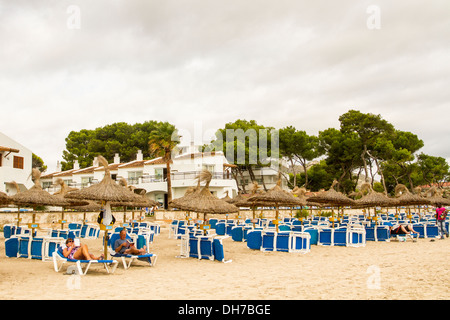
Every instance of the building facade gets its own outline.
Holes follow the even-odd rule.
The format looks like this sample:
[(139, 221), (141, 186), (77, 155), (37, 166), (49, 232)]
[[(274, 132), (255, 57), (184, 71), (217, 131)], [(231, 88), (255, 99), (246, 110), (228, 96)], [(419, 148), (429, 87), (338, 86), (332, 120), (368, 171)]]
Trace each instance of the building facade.
[[(197, 152), (177, 155), (173, 157), (170, 164), (172, 188), (172, 198), (175, 199), (183, 196), (188, 188), (196, 186), (198, 181), (196, 178), (202, 170), (207, 169), (212, 173), (212, 179), (209, 186), (210, 191), (220, 199), (228, 193), (231, 198), (237, 194), (236, 182), (231, 173), (232, 165), (227, 162), (223, 154), (219, 152), (205, 153)], [(146, 190), (146, 196), (150, 199), (159, 202), (161, 206), (167, 208), (168, 201), (167, 196), (167, 166), (161, 157), (149, 160), (144, 160), (140, 149), (135, 160), (125, 163), (120, 163), (120, 157), (117, 153), (113, 162), (109, 164), (108, 168), (113, 179), (117, 180), (126, 179), (127, 185)], [(43, 188), (51, 193), (55, 192), (60, 188), (54, 184), (59, 177), (68, 185), (75, 188), (83, 188), (99, 182), (103, 179), (105, 171), (104, 167), (99, 165), (98, 160), (94, 159), (93, 166), (81, 169), (75, 161), (74, 169), (48, 174), (41, 177)]]
[(21, 144), (0, 132), (0, 191), (12, 195), (16, 194), (16, 189), (12, 183), (13, 181), (16, 182), (21, 190), (29, 189), (33, 184), (30, 176), (32, 169), (32, 151)]

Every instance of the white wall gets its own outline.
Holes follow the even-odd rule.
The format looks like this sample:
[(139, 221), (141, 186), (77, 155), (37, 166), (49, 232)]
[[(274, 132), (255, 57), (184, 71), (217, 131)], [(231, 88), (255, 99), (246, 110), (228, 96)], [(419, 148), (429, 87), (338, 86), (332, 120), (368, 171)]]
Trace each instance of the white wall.
[[(13, 152), (9, 153), (8, 151), (4, 152), (0, 152), (2, 159), (2, 165), (0, 168), (0, 191), (5, 192), (9, 194), (15, 194), (15, 189), (10, 187), (4, 184), (15, 180), (19, 184), (23, 184), (27, 189), (33, 186), (33, 183), (30, 176), (32, 169), (32, 151), (0, 132), (0, 146), (10, 148), (17, 149), (20, 151), (17, 153)], [(14, 156), (18, 156), (23, 157), (24, 161), (23, 165), (23, 169), (13, 168), (13, 162)], [(13, 190), (6, 190), (11, 189)]]

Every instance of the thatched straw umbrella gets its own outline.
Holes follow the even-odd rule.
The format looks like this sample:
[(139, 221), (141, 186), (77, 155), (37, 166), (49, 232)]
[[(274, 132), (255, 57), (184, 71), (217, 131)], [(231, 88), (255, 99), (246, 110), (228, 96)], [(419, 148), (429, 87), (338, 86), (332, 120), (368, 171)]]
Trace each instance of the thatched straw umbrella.
[(95, 200), (104, 202), (104, 206), (105, 210), (103, 214), (103, 220), (99, 227), (105, 231), (104, 244), (104, 255), (107, 259), (107, 228), (113, 220), (111, 210), (111, 202), (121, 202), (123, 203), (133, 201), (135, 200), (135, 194), (119, 185), (112, 180), (108, 166), (108, 161), (101, 155), (97, 157), (99, 161), (105, 168), (105, 175), (101, 182), (80, 190), (72, 191), (66, 194), (65, 197), (72, 199)]
[[(292, 191), (292, 195), (297, 199), (299, 204), (298, 204), (303, 210), (303, 207), (307, 206), (307, 201), (306, 192), (307, 192), (305, 188), (299, 188), (296, 186)], [(303, 225), (303, 218), (300, 218), (302, 223)]]
[[(15, 187), (16, 191), (16, 194), (20, 193), (21, 191), (19, 187), (19, 186), (16, 181), (11, 181), (10, 184), (11, 184)], [(20, 205), (17, 205), (17, 227), (19, 227), (20, 223)], [(8, 197), (9, 203), (10, 205), (12, 202), (11, 197)]]
[(3, 192), (0, 192), (0, 205), (5, 205), (9, 204), (10, 200), (7, 194)]
[(182, 210), (203, 213), (204, 215), (204, 221), (206, 221), (206, 214), (220, 214), (240, 212), (236, 206), (218, 198), (212, 194), (209, 189), (209, 185), (212, 178), (212, 173), (204, 169), (199, 176), (199, 182), (205, 181), (206, 185), (200, 189), (200, 191), (191, 194), (188, 199), (184, 199), (186, 200), (182, 202), (171, 203), (173, 207), (178, 208)]
[(32, 236), (35, 228), (39, 226), (35, 222), (35, 212), (37, 206), (63, 206), (68, 203), (54, 196), (43, 190), (40, 184), (40, 178), (41, 174), (38, 169), (32, 168), (32, 178), (35, 184), (30, 189), (23, 192), (19, 192), (14, 195), (10, 197), (12, 203), (18, 206), (33, 207), (33, 212), (31, 228), (32, 230)]
[(276, 218), (275, 218), (276, 230), (278, 233), (279, 205), (285, 205), (287, 206), (292, 205), (296, 205), (300, 202), (292, 195), (283, 191), (280, 186), (281, 184), (281, 179), (278, 179), (277, 184), (272, 188), (263, 194), (257, 194), (251, 197), (248, 201), (256, 201), (258, 202), (274, 204), (276, 209)]
[(356, 203), (355, 207), (362, 208), (367, 208), (374, 207), (375, 218), (377, 215), (376, 211), (376, 207), (392, 207), (398, 204), (396, 200), (387, 196), (383, 193), (378, 192), (374, 191), (372, 187), (369, 183), (365, 183), (361, 188), (363, 190), (367, 190), (367, 194), (366, 194), (359, 199), (355, 201)]
[(188, 224), (189, 224), (190, 210), (180, 209), (186, 207), (183, 205), (188, 204), (189, 204), (190, 200), (190, 199), (194, 194), (199, 193), (201, 189), (200, 184), (200, 176), (196, 176), (197, 181), (198, 179), (196, 187), (188, 187), (183, 196), (179, 198), (173, 199), (168, 204), (169, 208), (175, 208), (179, 209), (186, 211), (186, 219)]
[[(340, 192), (338, 192), (333, 188), (338, 182), (334, 180), (329, 190), (325, 191), (309, 197), (307, 200), (308, 203), (317, 203), (325, 205), (329, 205), (332, 207), (337, 207), (339, 212), (340, 207), (346, 206), (355, 205), (355, 201), (349, 198)], [(332, 209), (333, 215), (333, 228), (334, 226), (334, 212)]]
[(399, 206), (407, 206), (408, 208), (408, 217), (411, 221), (411, 210), (410, 206), (429, 204), (431, 202), (427, 199), (418, 195), (412, 194), (405, 185), (401, 184), (398, 184), (395, 188), (395, 193), (398, 207)]
[(89, 212), (100, 211), (102, 208), (101, 204), (93, 200), (86, 200), (87, 204), (85, 205), (80, 206), (76, 206), (70, 207), (73, 209), (77, 211), (82, 211), (83, 213), (83, 225), (85, 225), (86, 221), (86, 216), (87, 212)]
[(270, 203), (258, 201), (257, 199), (253, 199), (253, 196), (264, 193), (263, 191), (259, 190), (260, 187), (257, 182), (254, 182), (252, 187), (250, 196), (246, 197), (244, 197), (241, 193), (240, 197), (236, 197), (232, 202), (235, 206), (240, 207), (248, 207), (252, 209), (253, 216), (253, 226), (255, 226), (256, 212), (256, 208), (260, 206), (264, 206), (271, 205)]
[(449, 206), (450, 204), (450, 199), (446, 198), (443, 197), (441, 193), (436, 187), (431, 187), (427, 192), (427, 197), (426, 199), (434, 206), (440, 205)]
[(55, 184), (60, 186), (60, 190), (54, 193), (53, 196), (58, 198), (61, 202), (66, 204), (61, 206), (62, 208), (62, 212), (61, 219), (60, 224), (61, 222), (61, 229), (64, 229), (64, 209), (70, 207), (88, 205), (89, 203), (85, 200), (71, 199), (63, 197), (69, 192), (72, 191), (77, 190), (76, 188), (72, 188), (67, 186), (65, 182), (60, 178), (56, 179)]
[[(133, 186), (128, 186), (127, 181), (122, 177), (119, 181), (119, 185), (133, 192), (134, 196), (134, 200), (126, 202), (112, 202), (110, 207), (123, 207), (124, 211), (123, 220), (124, 224), (126, 221), (126, 213), (127, 207), (137, 207), (139, 208), (152, 206), (157, 206), (158, 204), (157, 202), (147, 198), (145, 195), (146, 191), (145, 189), (137, 189), (137, 193), (135, 192), (136, 188)], [(134, 221), (134, 209), (132, 212), (132, 218)]]
[(225, 201), (227, 201), (225, 202), (231, 203), (232, 199), (229, 195), (229, 191), (228, 190), (224, 193), (227, 194), (222, 198), (220, 199)]

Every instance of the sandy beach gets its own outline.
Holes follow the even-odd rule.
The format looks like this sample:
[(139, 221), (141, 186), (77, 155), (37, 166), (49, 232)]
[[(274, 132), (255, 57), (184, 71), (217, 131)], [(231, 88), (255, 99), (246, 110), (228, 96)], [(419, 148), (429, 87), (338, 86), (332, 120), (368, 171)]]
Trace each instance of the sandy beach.
[[(155, 238), (151, 251), (158, 255), (156, 267), (149, 267), (139, 261), (126, 271), (120, 264), (114, 274), (109, 274), (99, 265), (92, 266), (86, 276), (65, 275), (64, 270), (58, 273), (53, 270), (53, 263), (21, 258), (6, 258), (3, 235), (0, 244), (0, 299), (121, 299), (204, 300), (237, 300), (345, 299), (448, 299), (450, 278), (449, 263), (449, 239), (441, 240), (420, 239), (416, 242), (378, 242), (368, 241), (365, 247), (342, 247), (312, 246), (310, 253), (262, 252), (248, 249), (245, 242), (235, 242), (230, 238), (224, 240), (225, 257), (233, 261), (229, 263), (175, 257), (180, 253), (179, 240), (169, 239), (167, 224), (163, 224), (160, 235)], [(89, 240), (82, 239), (96, 255), (102, 251), (101, 239)]]

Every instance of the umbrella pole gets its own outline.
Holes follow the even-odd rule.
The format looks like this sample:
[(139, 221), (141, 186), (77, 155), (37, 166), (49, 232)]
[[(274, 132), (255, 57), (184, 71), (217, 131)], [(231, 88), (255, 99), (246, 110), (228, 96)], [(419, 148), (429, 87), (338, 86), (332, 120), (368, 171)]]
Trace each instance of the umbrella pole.
[(275, 218), (276, 222), (276, 230), (277, 234), (279, 230), (279, 224), (278, 226), (279, 220), (278, 222), (279, 214), (279, 207), (277, 204), (276, 209), (276, 220)]
[(126, 217), (127, 207), (126, 206), (122, 207), (124, 208), (123, 223), (126, 223)]
[(61, 230), (65, 229), (64, 228), (64, 221), (63, 223), (64, 219), (64, 207), (62, 207), (62, 211), (61, 214), (62, 212), (61, 219)]
[(17, 222), (17, 227), (19, 227), (20, 223), (20, 207), (18, 207)]
[(253, 228), (255, 228), (255, 220), (256, 210), (256, 206), (252, 206), (253, 216), (253, 220), (252, 218), (253, 222)]
[[(35, 223), (35, 215), (36, 215), (35, 213), (36, 207), (33, 207), (32, 222), (33, 226)], [(32, 238), (34, 238), (34, 228), (32, 228), (31, 237)]]
[(86, 223), (86, 209), (83, 214), (83, 225), (87, 224)]

